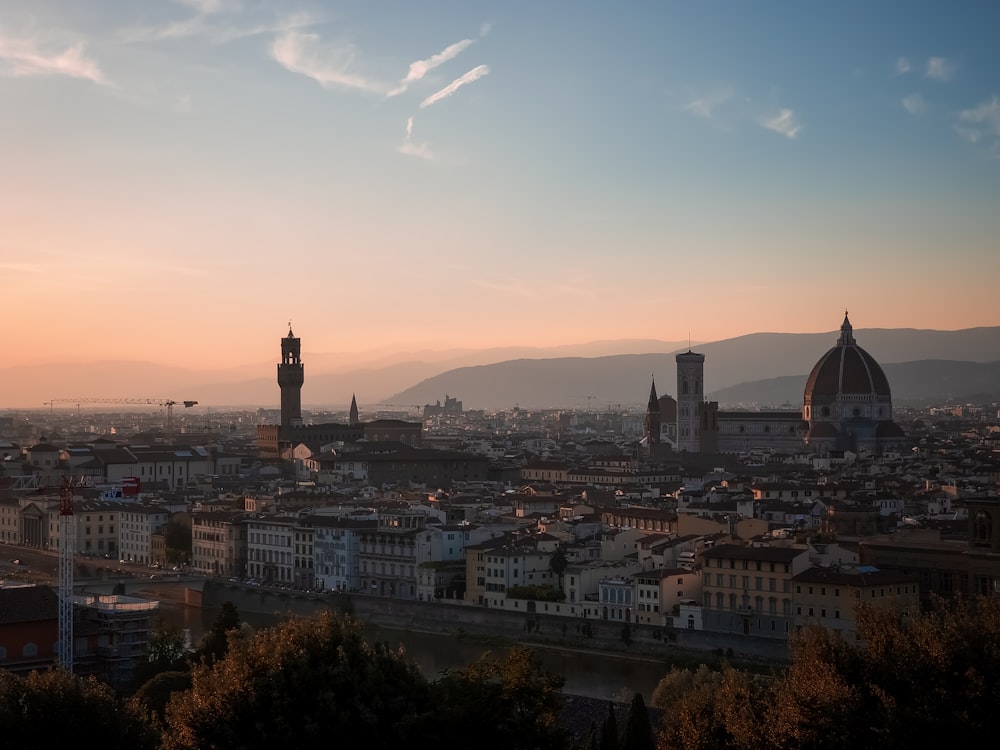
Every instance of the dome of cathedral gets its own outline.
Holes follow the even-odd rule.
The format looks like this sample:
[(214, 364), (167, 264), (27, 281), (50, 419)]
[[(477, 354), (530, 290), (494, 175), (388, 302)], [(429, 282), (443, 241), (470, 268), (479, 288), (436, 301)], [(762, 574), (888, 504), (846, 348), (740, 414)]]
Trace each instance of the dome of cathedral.
[(804, 396), (806, 404), (829, 401), (844, 395), (866, 395), (874, 397), (891, 397), (888, 381), (881, 367), (875, 359), (855, 342), (851, 326), (846, 313), (837, 344), (822, 356), (813, 368), (807, 380)]

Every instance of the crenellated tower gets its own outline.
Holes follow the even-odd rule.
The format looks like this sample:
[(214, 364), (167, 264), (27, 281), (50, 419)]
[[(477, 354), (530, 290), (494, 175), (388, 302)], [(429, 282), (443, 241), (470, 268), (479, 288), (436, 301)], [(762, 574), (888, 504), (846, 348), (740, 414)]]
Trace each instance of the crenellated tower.
[(280, 389), (281, 409), (281, 427), (287, 427), (300, 425), (302, 421), (301, 402), (301, 388), (304, 382), (304, 371), (301, 359), (301, 350), (300, 339), (295, 336), (290, 325), (287, 337), (281, 340), (282, 359), (277, 368), (277, 381)]

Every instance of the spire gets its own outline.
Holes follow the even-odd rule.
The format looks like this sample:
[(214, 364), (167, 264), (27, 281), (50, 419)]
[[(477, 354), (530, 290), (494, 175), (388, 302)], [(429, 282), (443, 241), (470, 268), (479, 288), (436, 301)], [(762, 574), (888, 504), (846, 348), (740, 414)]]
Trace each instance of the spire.
[(845, 308), (845, 314), (841, 329), (841, 334), (837, 342), (838, 346), (842, 346), (855, 345), (855, 341), (853, 335), (853, 329), (848, 317), (848, 312)]
[(648, 404), (647, 407), (647, 412), (659, 411), (659, 402), (655, 386), (655, 378), (651, 382), (651, 386)]
[(350, 425), (356, 425), (360, 424), (359, 414), (355, 395), (352, 393), (352, 400), (350, 408), (349, 419)]

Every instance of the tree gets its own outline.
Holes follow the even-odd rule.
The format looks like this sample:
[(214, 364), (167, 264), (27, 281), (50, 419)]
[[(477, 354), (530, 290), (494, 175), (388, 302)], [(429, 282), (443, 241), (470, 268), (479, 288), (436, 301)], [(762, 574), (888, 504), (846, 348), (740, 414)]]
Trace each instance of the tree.
[(657, 739), (657, 748), (688, 750), (714, 750), (718, 748), (733, 748), (737, 750), (750, 750), (765, 746), (760, 742), (759, 729), (755, 724), (755, 706), (767, 704), (767, 689), (747, 674), (726, 666), (718, 680), (693, 680), (690, 688), (671, 704), (669, 712), (665, 714), (663, 727)]
[(603, 723), (601, 733), (599, 746), (601, 750), (618, 750), (619, 746), (619, 736), (615, 711), (615, 707), (613, 702), (609, 702), (608, 707), (608, 713)]
[(192, 676), (190, 671), (162, 671), (145, 681), (130, 699), (136, 707), (140, 708), (143, 713), (149, 714), (155, 723), (162, 728), (166, 706), (175, 693), (182, 692), (191, 688), (192, 684)]
[(192, 655), (187, 646), (183, 632), (177, 626), (170, 626), (160, 620), (151, 635), (147, 660), (136, 666), (134, 685), (141, 685), (160, 673), (165, 672), (187, 671), (189, 667), (188, 660)]
[(191, 690), (175, 694), (166, 707), (164, 743), (166, 750), (206, 750), (230, 748), (314, 747), (330, 745), (330, 741), (376, 749), (397, 748), (405, 743), (398, 726), (409, 716), (429, 709), (429, 687), (418, 668), (384, 644), (365, 641), (360, 622), (325, 612), (311, 619), (294, 618), (245, 638), (230, 639), (228, 653), (213, 662), (205, 661), (193, 669)]
[(560, 544), (553, 552), (549, 561), (549, 567), (552, 572), (558, 576), (559, 588), (562, 589), (563, 585), (563, 575), (568, 566), (568, 559), (566, 553), (565, 545)]
[(620, 744), (620, 750), (654, 750), (655, 744), (650, 718), (641, 694), (637, 692), (634, 696), (627, 714)]
[(872, 746), (888, 748), (941, 743), (970, 746), (992, 743), (1000, 730), (1000, 717), (995, 709), (1000, 697), (1000, 601), (985, 596), (971, 602), (959, 597), (949, 600), (933, 599), (927, 612), (910, 613), (891, 607), (858, 606), (857, 617), (859, 641), (848, 643), (834, 633), (806, 628), (793, 642), (793, 662), (786, 674), (775, 683), (774, 719), (772, 723), (776, 734), (795, 735), (817, 747)]
[(562, 678), (545, 671), (534, 651), (525, 647), (514, 647), (501, 659), (488, 652), (464, 669), (445, 671), (431, 686), (432, 710), (413, 718), (405, 730), (408, 737), (421, 739), (420, 744), (428, 746), (464, 746), (474, 737), (477, 750), (554, 750), (565, 748), (569, 740), (568, 734), (558, 723), (563, 705)]
[(167, 560), (174, 563), (182, 563), (190, 561), (192, 549), (192, 531), (190, 519), (179, 513), (175, 513), (168, 520), (164, 526), (163, 531)]
[(241, 624), (238, 611), (232, 602), (226, 601), (222, 605), (211, 627), (202, 640), (201, 647), (196, 651), (196, 656), (210, 664), (224, 657), (229, 649), (231, 637), (238, 632)]
[(701, 663), (696, 670), (672, 666), (669, 672), (658, 683), (651, 697), (651, 702), (653, 706), (662, 711), (665, 715), (670, 713), (678, 701), (689, 691), (703, 684), (719, 684), (722, 676), (721, 672), (709, 669), (707, 665)]
[(133, 706), (120, 700), (109, 686), (93, 678), (79, 678), (58, 667), (44, 671), (35, 671), (22, 678), (0, 669), (0, 736), (4, 746), (26, 750), (46, 750), (53, 747), (77, 747), (82, 742), (99, 742), (102, 748), (113, 750), (152, 750), (158, 746), (158, 736), (153, 725)]

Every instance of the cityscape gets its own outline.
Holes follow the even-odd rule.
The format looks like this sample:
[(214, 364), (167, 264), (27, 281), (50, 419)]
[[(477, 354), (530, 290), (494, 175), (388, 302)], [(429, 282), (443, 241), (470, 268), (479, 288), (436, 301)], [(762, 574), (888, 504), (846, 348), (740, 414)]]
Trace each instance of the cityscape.
[(308, 413), (301, 404), (308, 381), (299, 336), (290, 328), (275, 348), (278, 409), (213, 413), (214, 425), (196, 416), (197, 400), (145, 404), (147, 412), (130, 412), (133, 403), (44, 408), (1, 416), (0, 545), (4, 551), (0, 643), (4, 670), (23, 675), (59, 663), (123, 690), (133, 689), (165, 615), (193, 604), (206, 612), (230, 605), (250, 617), (314, 616), (322, 610), (349, 612), (391, 632), (476, 633), (595, 653), (625, 652), (655, 663), (678, 651), (776, 665), (788, 664), (797, 633), (818, 626), (852, 643), (862, 638), (859, 604), (917, 612), (939, 598), (1000, 598), (1000, 403), (940, 403), (897, 408), (881, 364), (865, 350), (845, 312), (838, 335), (805, 380), (800, 409), (726, 410), (704, 396), (707, 356), (692, 350), (677, 352), (672, 396), (650, 381), (645, 410), (469, 410), (458, 396), (446, 395), (417, 414), (387, 410), (365, 415), (354, 399), (346, 413)]
[(497, 750), (818, 750), (990, 744), (1000, 728), (1000, 325), (995, 302), (1000, 269), (1000, 5), (982, 0), (945, 7), (938, 3), (527, 3), (276, 0), (8, 0), (0, 5), (0, 294), (4, 302), (0, 370), (0, 745), (35, 749), (87, 742), (134, 750), (429, 746)]

